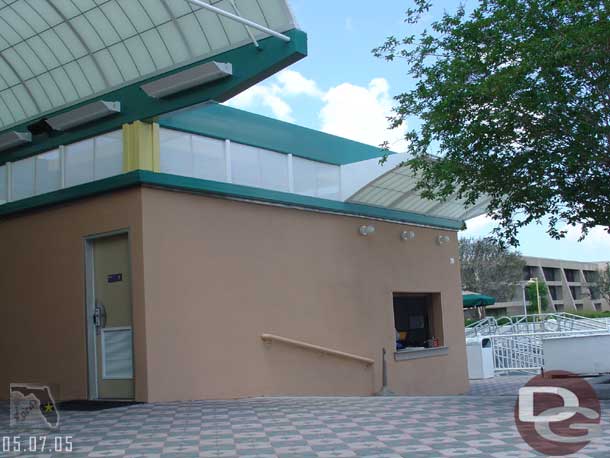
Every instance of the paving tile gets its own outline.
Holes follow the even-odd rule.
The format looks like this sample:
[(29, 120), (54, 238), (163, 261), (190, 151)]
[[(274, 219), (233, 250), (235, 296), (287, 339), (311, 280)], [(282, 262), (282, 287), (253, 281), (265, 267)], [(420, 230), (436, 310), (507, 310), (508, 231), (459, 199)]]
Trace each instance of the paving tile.
[[(144, 404), (95, 412), (62, 412), (60, 435), (73, 435), (74, 452), (65, 455), (74, 458), (89, 458), (115, 456), (126, 458), (215, 458), (325, 458), (338, 457), (399, 458), (487, 457), (496, 458), (532, 458), (541, 456), (523, 442), (514, 424), (513, 411), (518, 388), (528, 381), (529, 377), (500, 377), (490, 380), (472, 382), (468, 396), (425, 397), (393, 397), (261, 398), (225, 401), (203, 401)], [(573, 458), (608, 458), (610, 454), (610, 401), (602, 401), (602, 435)], [(8, 405), (0, 402), (0, 432), (11, 434), (8, 424)], [(39, 458), (60, 455), (37, 453), (19, 457), (35, 456)], [(1, 458), (19, 456), (15, 453), (3, 453)]]

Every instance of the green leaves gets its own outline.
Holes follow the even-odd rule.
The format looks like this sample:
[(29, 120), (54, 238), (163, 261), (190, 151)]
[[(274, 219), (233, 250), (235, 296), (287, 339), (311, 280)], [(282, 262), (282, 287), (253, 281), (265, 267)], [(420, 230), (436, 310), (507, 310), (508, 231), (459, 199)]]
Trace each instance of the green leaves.
[(496, 298), (498, 302), (511, 301), (515, 292), (515, 287), (521, 281), (525, 264), (519, 253), (510, 251), (490, 238), (477, 239), (467, 238), (459, 240), (462, 285), (463, 289), (488, 295)]
[[(415, 114), (423, 121), (419, 128), (408, 133), (411, 166), (421, 173), (420, 189), (428, 196), (443, 199), (455, 194), (471, 203), (483, 195), (491, 196), (489, 214), (501, 224), (497, 232), (500, 239), (516, 245), (518, 228), (548, 216), (547, 232), (554, 237), (562, 237), (564, 224), (581, 225), (584, 231), (596, 225), (610, 227), (610, 1), (577, 0), (481, 0), (476, 9), (467, 15), (461, 7), (455, 14), (446, 13), (417, 37), (408, 35), (403, 39), (392, 37), (374, 51), (374, 55), (391, 60), (400, 57), (418, 83), (413, 90), (397, 95), (391, 125), (396, 127)], [(430, 8), (429, 2), (417, 0), (413, 9), (407, 11), (406, 22), (415, 25)], [(429, 161), (432, 143), (440, 146), (440, 155), (437, 161)]]
[[(526, 295), (528, 298), (529, 305), (528, 308), (528, 313), (535, 314), (539, 313), (539, 311), (546, 312), (548, 308), (549, 301), (548, 294), (548, 288), (545, 282), (539, 281), (537, 287), (535, 283), (528, 283), (526, 287)], [(539, 308), (538, 299), (540, 300), (540, 306)]]

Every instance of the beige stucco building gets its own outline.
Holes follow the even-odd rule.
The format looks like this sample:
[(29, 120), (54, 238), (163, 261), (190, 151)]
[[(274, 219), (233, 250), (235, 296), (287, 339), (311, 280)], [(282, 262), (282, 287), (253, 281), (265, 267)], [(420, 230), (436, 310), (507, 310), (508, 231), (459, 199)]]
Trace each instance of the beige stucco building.
[[(339, 394), (369, 395), (381, 388), (380, 357), (383, 346), (389, 350), (389, 387), (400, 394), (444, 394), (464, 392), (467, 388), (458, 267), (449, 260), (457, 254), (455, 232), (191, 194), (143, 186), (136, 187), (3, 219), (0, 225), (4, 253), (16, 262), (0, 283), (6, 305), (2, 322), (11, 323), (0, 336), (1, 348), (9, 348), (0, 375), (4, 387), (13, 380), (59, 384), (64, 399), (80, 399), (88, 397), (86, 327), (85, 242), (88, 238), (126, 229), (129, 238), (130, 278), (132, 291), (135, 399), (153, 401), (271, 395)], [(435, 293), (440, 302), (435, 334), (447, 350), (420, 359), (395, 361), (393, 293)], [(275, 342), (266, 345), (260, 337), (265, 332), (371, 358), (372, 365)], [(398, 235), (406, 228), (415, 231), (417, 243), (402, 243)], [(375, 224), (375, 236), (362, 237), (357, 230), (361, 223)], [(440, 247), (435, 244), (437, 235), (449, 235), (452, 241)]]
[[(176, 61), (163, 61), (154, 45), (141, 55), (133, 75), (120, 80), (104, 57), (88, 49), (87, 73), (68, 73), (75, 83), (89, 84), (96, 90), (73, 99), (42, 104), (34, 91), (27, 115), (15, 108), (11, 121), (0, 115), (0, 253), (5, 267), (0, 277), (0, 352), (0, 398), (7, 396), (10, 383), (49, 384), (60, 399), (133, 399), (146, 402), (282, 395), (371, 395), (382, 388), (382, 352), (385, 348), (390, 389), (399, 394), (458, 394), (468, 389), (456, 234), (464, 220), (484, 212), (484, 202), (466, 209), (458, 202), (432, 202), (422, 199), (415, 189), (416, 178), (402, 165), (403, 155), (391, 153), (385, 165), (378, 163), (385, 150), (222, 106), (218, 104), (306, 55), (306, 35), (298, 29), (284, 1), (259, 0), (247, 15), (266, 24), (253, 32), (239, 25), (225, 28), (226, 34), (216, 36), (213, 28), (186, 27), (190, 19), (212, 25), (220, 16), (206, 9), (172, 10), (167, 23), (153, 25)], [(124, 25), (138, 11), (118, 10)], [(203, 32), (210, 49), (194, 49), (190, 44), (201, 42)], [(72, 16), (64, 15), (57, 20), (69, 24)]]

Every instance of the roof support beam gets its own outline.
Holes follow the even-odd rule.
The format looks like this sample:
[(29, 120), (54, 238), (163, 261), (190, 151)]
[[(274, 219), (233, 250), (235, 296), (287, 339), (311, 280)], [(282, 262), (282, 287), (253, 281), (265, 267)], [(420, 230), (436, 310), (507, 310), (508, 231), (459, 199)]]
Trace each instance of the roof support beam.
[(289, 43), (292, 39), (286, 35), (282, 34), (264, 26), (235, 14), (229, 12), (220, 8), (216, 7), (201, 0), (187, 0), (192, 4), (196, 5), (222, 16), (223, 16), (250, 27), (268, 34), (281, 40)]
[[(246, 32), (249, 36), (254, 45), (255, 45), (258, 49), (260, 46), (254, 35), (250, 29), (247, 25), (244, 25), (245, 30)], [(234, 0), (230, 0), (233, 9), (238, 16), (242, 17), (242, 16)]]

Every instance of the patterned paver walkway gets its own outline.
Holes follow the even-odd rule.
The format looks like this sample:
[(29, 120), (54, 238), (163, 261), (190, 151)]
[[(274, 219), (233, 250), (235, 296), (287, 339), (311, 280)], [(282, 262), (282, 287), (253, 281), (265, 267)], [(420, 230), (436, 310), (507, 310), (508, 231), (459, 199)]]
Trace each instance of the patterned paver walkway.
[[(228, 401), (206, 401), (135, 405), (94, 412), (62, 412), (60, 436), (71, 435), (75, 450), (65, 457), (184, 458), (199, 457), (278, 458), (368, 457), (373, 458), (465, 457), (524, 458), (539, 456), (523, 442), (516, 430), (513, 418), (514, 396), (484, 396), (362, 398), (348, 397), (318, 398), (263, 398)], [(610, 402), (603, 401), (603, 434), (576, 457), (600, 458), (610, 456)], [(15, 435), (8, 427), (8, 413), (5, 405), (0, 412), (0, 436)], [(22, 457), (30, 456), (40, 458), (60, 455), (21, 453)], [(517, 384), (517, 379), (500, 382)], [(14, 456), (18, 454), (0, 453), (1, 456)], [(482, 391), (475, 383), (474, 391)]]
[(491, 379), (475, 380), (470, 380), (470, 389), (468, 394), (474, 396), (517, 396), (519, 389), (527, 383), (534, 375), (516, 376), (497, 376)]

